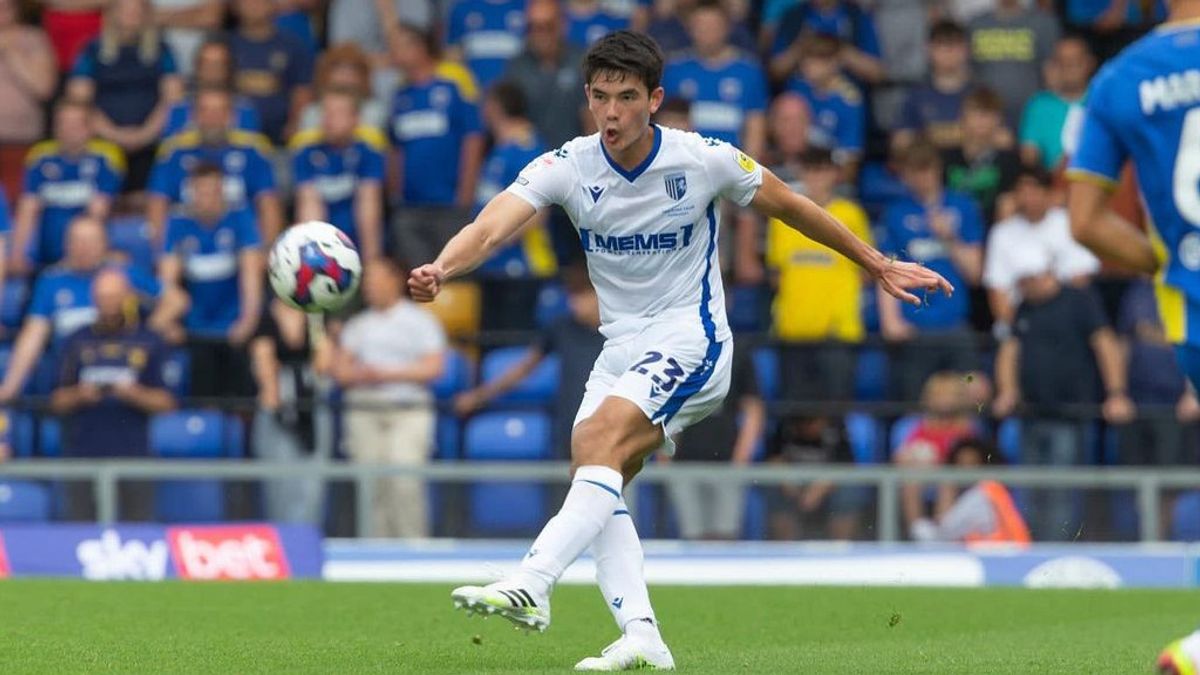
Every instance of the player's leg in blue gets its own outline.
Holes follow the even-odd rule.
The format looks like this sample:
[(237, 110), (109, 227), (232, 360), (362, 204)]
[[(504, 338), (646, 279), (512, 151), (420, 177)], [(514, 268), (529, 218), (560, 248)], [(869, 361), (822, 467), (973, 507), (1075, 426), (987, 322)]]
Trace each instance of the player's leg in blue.
[[(1200, 675), (1200, 628), (1188, 636), (1172, 643), (1165, 648), (1158, 658), (1157, 668), (1160, 673), (1172, 675)], [(1194, 390), (1200, 391), (1200, 348), (1186, 344), (1176, 346), (1177, 359), (1181, 369)]]
[(662, 429), (651, 423), (639, 407), (626, 399), (611, 396), (604, 399), (595, 412), (576, 426), (572, 440), (573, 482), (561, 509), (545, 526), (514, 575), (502, 581), (482, 587), (465, 585), (451, 593), (456, 606), (475, 611), (500, 614), (522, 626), (544, 630), (550, 622), (549, 596), (553, 586), (566, 568), (596, 539), (618, 509), (624, 484), (622, 469), (660, 446), (663, 440)]

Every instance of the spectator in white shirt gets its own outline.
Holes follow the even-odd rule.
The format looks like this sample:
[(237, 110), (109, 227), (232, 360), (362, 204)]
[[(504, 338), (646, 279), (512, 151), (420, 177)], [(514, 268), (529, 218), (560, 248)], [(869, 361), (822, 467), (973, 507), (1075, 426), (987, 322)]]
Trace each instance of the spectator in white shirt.
[[(363, 293), (367, 308), (349, 320), (341, 333), (333, 373), (345, 392), (344, 436), (346, 453), (353, 461), (370, 464), (421, 464), (428, 460), (433, 446), (435, 419), (430, 383), (442, 374), (447, 339), (434, 315), (403, 297), (405, 273), (392, 261), (378, 260), (365, 270)], [(386, 537), (425, 537), (428, 531), (425, 489), (421, 481), (403, 478), (382, 478), (376, 483), (370, 535)]]
[(1025, 165), (1018, 173), (1014, 189), (1017, 211), (1014, 215), (997, 223), (992, 227), (987, 240), (983, 278), (997, 330), (1004, 335), (1021, 300), (1016, 284), (1024, 268), (1023, 261), (1031, 257), (1031, 251), (1047, 251), (1052, 262), (1054, 275), (1062, 282), (1075, 285), (1088, 282), (1099, 269), (1099, 260), (1073, 239), (1066, 210), (1053, 205), (1050, 174), (1038, 165)]

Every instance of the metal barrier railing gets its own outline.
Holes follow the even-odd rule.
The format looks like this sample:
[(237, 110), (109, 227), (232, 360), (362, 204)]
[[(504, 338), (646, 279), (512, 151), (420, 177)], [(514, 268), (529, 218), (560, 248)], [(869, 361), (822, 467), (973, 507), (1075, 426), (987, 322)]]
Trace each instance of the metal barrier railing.
[[(878, 539), (883, 542), (899, 541), (899, 487), (906, 482), (969, 484), (986, 479), (995, 479), (1011, 487), (1128, 489), (1136, 492), (1140, 541), (1159, 541), (1160, 496), (1163, 489), (1200, 488), (1200, 468), (1175, 467), (1170, 469), (1114, 467), (905, 468), (889, 466), (779, 465), (734, 466), (722, 463), (675, 463), (668, 466), (648, 465), (636, 481), (663, 484), (675, 479), (691, 480), (715, 477), (744, 487), (779, 485), (824, 480), (840, 485), (874, 486), (877, 490)], [(410, 466), (333, 463), (321, 460), (292, 463), (241, 461), (84, 460), (58, 459), (0, 463), (0, 479), (90, 480), (95, 488), (98, 522), (106, 524), (117, 521), (117, 483), (122, 480), (205, 479), (231, 480), (318, 479), (325, 481), (352, 481), (356, 486), (356, 507), (360, 536), (372, 536), (370, 510), (374, 495), (374, 481), (381, 477), (410, 477), (436, 482), (460, 482), (565, 481), (569, 468), (565, 462), (440, 462)], [(629, 490), (625, 499), (635, 508), (636, 490)]]

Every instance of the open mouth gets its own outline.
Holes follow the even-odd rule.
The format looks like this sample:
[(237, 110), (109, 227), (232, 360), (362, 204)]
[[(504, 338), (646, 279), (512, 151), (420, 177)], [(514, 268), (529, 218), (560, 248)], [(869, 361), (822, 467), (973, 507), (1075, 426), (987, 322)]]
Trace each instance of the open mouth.
[(618, 130), (611, 128), (606, 128), (604, 131), (604, 139), (606, 142), (611, 144), (617, 140), (619, 136)]

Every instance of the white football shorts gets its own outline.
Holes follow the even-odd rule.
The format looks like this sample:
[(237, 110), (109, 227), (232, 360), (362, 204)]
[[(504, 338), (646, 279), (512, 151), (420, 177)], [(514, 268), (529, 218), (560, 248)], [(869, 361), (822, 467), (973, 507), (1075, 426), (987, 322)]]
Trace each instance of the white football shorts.
[(606, 342), (590, 374), (583, 399), (574, 421), (575, 425), (592, 416), (606, 397), (617, 396), (634, 402), (653, 423), (664, 427), (665, 444), (660, 450), (673, 455), (674, 447), (671, 437), (706, 417), (720, 407), (730, 387), (733, 340), (710, 340), (699, 326), (669, 322), (648, 323), (641, 331)]

